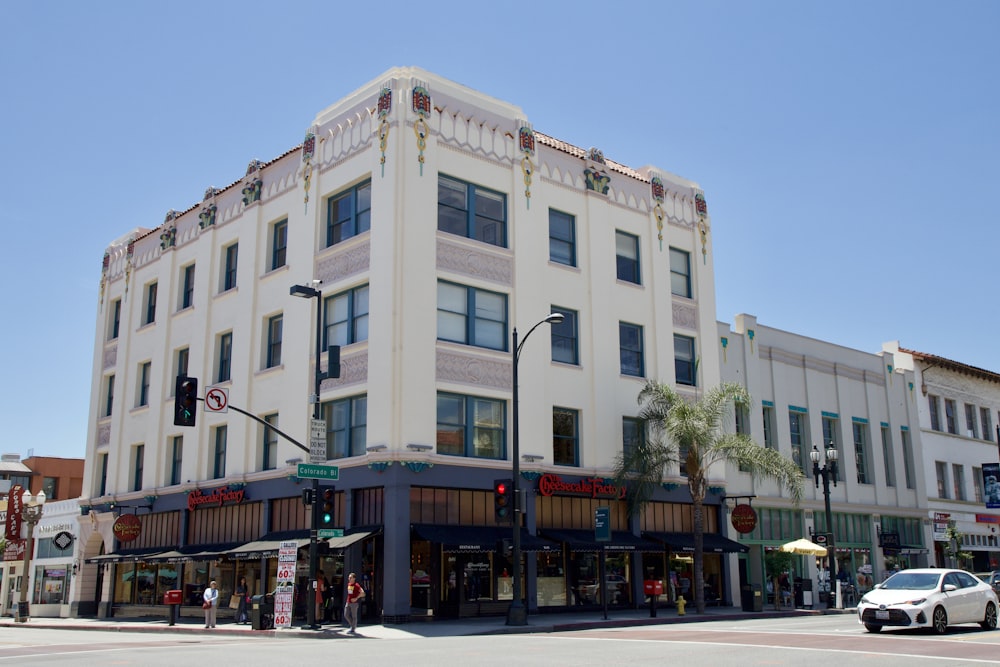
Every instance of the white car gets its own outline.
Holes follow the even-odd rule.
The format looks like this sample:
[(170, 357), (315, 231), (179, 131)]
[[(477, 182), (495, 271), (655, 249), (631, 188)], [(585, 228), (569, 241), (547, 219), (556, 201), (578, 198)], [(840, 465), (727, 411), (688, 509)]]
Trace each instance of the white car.
[(997, 629), (999, 603), (996, 594), (990, 586), (968, 572), (953, 569), (927, 568), (905, 570), (895, 574), (864, 595), (857, 606), (859, 620), (869, 632), (879, 632), (884, 627), (917, 628), (929, 628), (942, 635), (950, 624), (979, 623), (984, 630)]

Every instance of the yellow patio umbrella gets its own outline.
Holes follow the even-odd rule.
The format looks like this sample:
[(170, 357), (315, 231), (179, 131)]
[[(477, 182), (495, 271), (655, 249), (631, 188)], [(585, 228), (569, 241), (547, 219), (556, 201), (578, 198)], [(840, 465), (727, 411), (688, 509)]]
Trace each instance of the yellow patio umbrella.
[(811, 541), (801, 537), (800, 539), (784, 544), (780, 548), (781, 551), (801, 555), (826, 556), (828, 552), (827, 547), (819, 545)]

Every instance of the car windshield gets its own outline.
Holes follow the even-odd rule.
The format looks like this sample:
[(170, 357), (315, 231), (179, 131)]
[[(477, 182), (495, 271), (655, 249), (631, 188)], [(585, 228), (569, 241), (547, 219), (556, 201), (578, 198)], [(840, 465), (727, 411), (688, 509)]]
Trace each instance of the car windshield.
[(936, 573), (910, 573), (902, 572), (894, 575), (884, 582), (882, 588), (886, 590), (929, 590), (937, 587), (941, 575)]

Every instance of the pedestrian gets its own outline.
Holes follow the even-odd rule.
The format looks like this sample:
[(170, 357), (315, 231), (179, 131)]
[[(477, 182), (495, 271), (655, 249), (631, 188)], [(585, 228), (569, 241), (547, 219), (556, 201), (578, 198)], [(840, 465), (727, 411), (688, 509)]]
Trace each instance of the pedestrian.
[(203, 592), (203, 607), (205, 614), (205, 628), (215, 628), (219, 593), (216, 581), (212, 580), (209, 587)]
[(344, 618), (350, 626), (348, 634), (356, 634), (358, 620), (359, 601), (365, 597), (365, 592), (359, 583), (357, 583), (355, 574), (353, 572), (348, 575), (347, 592), (345, 600), (344, 614)]
[(249, 592), (247, 581), (245, 576), (241, 576), (238, 583), (234, 594), (239, 597), (239, 603), (237, 609), (237, 624), (244, 624), (249, 621), (248, 614)]

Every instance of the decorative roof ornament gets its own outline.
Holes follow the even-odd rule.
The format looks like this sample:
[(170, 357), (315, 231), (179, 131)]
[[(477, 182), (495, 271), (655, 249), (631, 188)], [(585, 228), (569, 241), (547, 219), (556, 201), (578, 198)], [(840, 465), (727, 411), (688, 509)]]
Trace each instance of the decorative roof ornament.
[(526, 121), (518, 130), (518, 142), (519, 148), (523, 154), (521, 165), (523, 181), (525, 185), (526, 207), (530, 210), (532, 175), (533, 177), (534, 167), (531, 157), (535, 155), (535, 139), (533, 129)]
[(430, 117), (432, 110), (430, 94), (426, 87), (418, 85), (413, 88), (412, 95), (412, 110), (418, 116), (414, 124), (414, 132), (417, 139), (417, 146), (419, 151), (418, 160), (420, 167), (420, 174), (422, 177), (423, 171), (423, 166), (425, 161), (424, 154), (426, 147), (426, 138), (429, 133), (429, 129), (425, 119)]
[(584, 170), (585, 181), (586, 189), (597, 192), (603, 195), (607, 195), (610, 187), (610, 176), (602, 169), (606, 164), (602, 151), (596, 148), (592, 148), (588, 151), (587, 160), (588, 163)]
[(390, 87), (384, 86), (380, 92), (377, 104), (377, 116), (379, 120), (379, 134), (380, 156), (381, 174), (383, 178), (386, 158), (386, 152), (390, 128), (389, 118), (392, 108), (392, 91)]
[(176, 241), (176, 226), (172, 225), (163, 230), (160, 235), (160, 240), (161, 250), (166, 250), (175, 247)]
[(703, 259), (703, 264), (707, 264), (707, 239), (708, 229), (705, 220), (707, 213), (707, 202), (703, 193), (699, 192), (695, 194), (695, 209), (699, 219), (699, 229), (701, 238)]
[(214, 226), (216, 222), (217, 211), (217, 207), (213, 202), (200, 211), (199, 216), (199, 226), (203, 230), (211, 226)]
[(217, 194), (219, 194), (220, 190), (210, 185), (205, 191), (203, 198), (203, 202), (212, 199), (214, 199)]
[(105, 296), (106, 287), (108, 282), (107, 277), (110, 265), (110, 254), (107, 250), (103, 255), (101, 277), (99, 288), (99, 309), (102, 309)]
[(665, 198), (665, 189), (662, 179), (658, 176), (653, 176), (651, 180), (651, 194), (655, 203), (653, 208), (653, 212), (657, 222), (658, 237), (660, 250), (662, 253), (663, 239), (663, 228), (664, 212), (661, 204), (662, 204)]
[(316, 137), (314, 132), (311, 131), (306, 133), (302, 147), (302, 157), (303, 167), (302, 171), (304, 194), (304, 212), (308, 212), (309, 193), (311, 176), (313, 170), (312, 159), (315, 153)]

